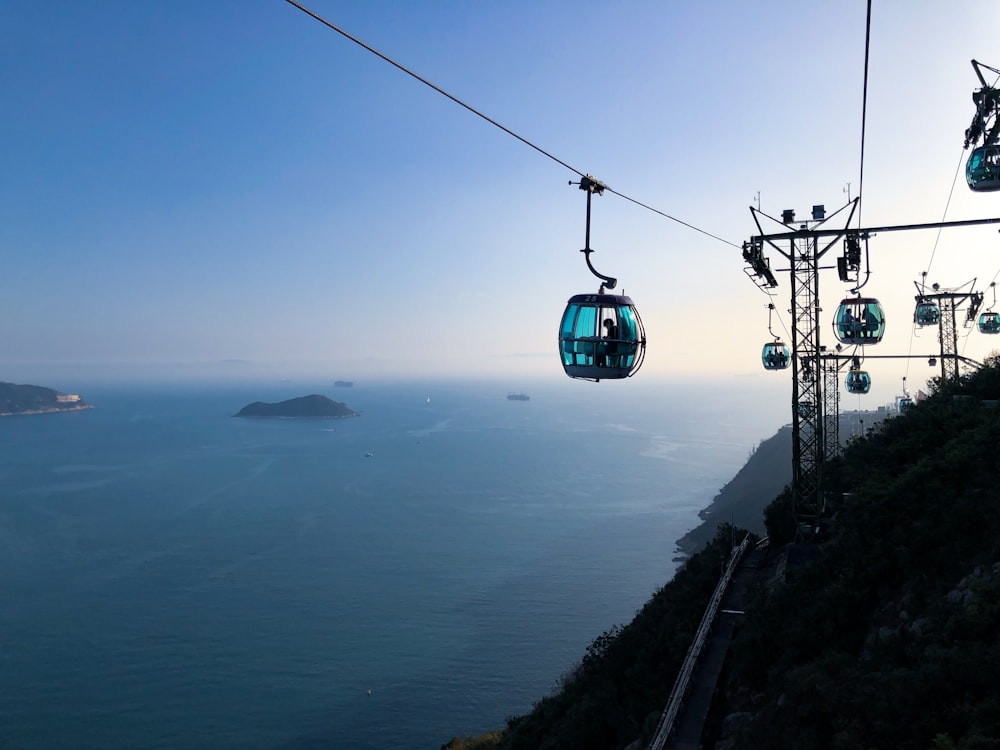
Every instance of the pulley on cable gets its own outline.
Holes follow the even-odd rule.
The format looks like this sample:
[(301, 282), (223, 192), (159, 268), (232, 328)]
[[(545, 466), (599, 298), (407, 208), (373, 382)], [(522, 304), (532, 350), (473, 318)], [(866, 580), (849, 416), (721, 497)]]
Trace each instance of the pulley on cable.
[(1000, 190), (1000, 109), (1000, 89), (987, 83), (983, 73), (984, 69), (1000, 75), (1000, 71), (972, 60), (972, 64), (982, 87), (974, 91), (972, 97), (977, 109), (970, 127), (966, 130), (964, 148), (976, 144), (969, 157), (966, 166), (967, 183), (972, 191), (983, 192)]
[(640, 367), (644, 359), (646, 338), (641, 319), (631, 299), (623, 295), (607, 294), (606, 290), (616, 288), (617, 279), (597, 273), (591, 262), (590, 231), (591, 201), (594, 194), (602, 195), (607, 186), (588, 174), (580, 180), (579, 186), (587, 195), (585, 247), (582, 249), (589, 269), (601, 282), (597, 294), (577, 294), (568, 300), (559, 328), (559, 351), (564, 370), (569, 377), (598, 382), (603, 379), (621, 379), (632, 376)]
[(775, 308), (772, 302), (768, 304), (769, 317), (768, 328), (773, 340), (763, 345), (761, 357), (763, 365), (766, 370), (782, 370), (787, 368), (790, 363), (790, 350), (772, 330), (772, 314)]

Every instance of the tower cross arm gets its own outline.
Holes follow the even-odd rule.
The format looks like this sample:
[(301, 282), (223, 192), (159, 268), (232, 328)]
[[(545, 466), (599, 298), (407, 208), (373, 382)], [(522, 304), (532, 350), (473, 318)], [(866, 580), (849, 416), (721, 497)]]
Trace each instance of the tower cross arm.
[(939, 229), (968, 226), (1000, 224), (1000, 217), (979, 219), (941, 222), (936, 222), (851, 229), (802, 229), (779, 233), (762, 235), (758, 235), (751, 238), (751, 242), (759, 242), (790, 239), (805, 238), (834, 237), (848, 233), (859, 236), (863, 238), (886, 232), (919, 230), (924, 229)]

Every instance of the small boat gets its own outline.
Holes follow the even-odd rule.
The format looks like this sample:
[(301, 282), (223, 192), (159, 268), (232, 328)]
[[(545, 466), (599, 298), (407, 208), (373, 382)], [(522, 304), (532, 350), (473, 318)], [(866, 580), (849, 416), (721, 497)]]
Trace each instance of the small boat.
[(506, 396), (507, 400), (516, 401), (526, 401), (530, 400), (530, 397), (524, 393), (510, 393)]
[(374, 457), (374, 453), (370, 452), (366, 452), (364, 456), (364, 457), (369, 458)]

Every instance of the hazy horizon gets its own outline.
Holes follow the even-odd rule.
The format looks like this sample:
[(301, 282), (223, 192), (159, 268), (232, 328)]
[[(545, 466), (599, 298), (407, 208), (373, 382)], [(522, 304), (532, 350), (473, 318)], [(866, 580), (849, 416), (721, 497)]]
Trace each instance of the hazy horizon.
[[(416, 377), (564, 378), (556, 352), (556, 327), (568, 297), (598, 288), (581, 255), (586, 201), (574, 174), (279, 0), (259, 4), (180, 1), (166, 5), (103, 3), (15, 4), (2, 12), (7, 103), (0, 134), (11, 147), (0, 186), (0, 235), (6, 283), (0, 302), (1, 378), (59, 382), (83, 374), (181, 377), (244, 368), (279, 377), (289, 371), (327, 372), (346, 379)], [(858, 193), (866, 19), (864, 3), (637, 3), (369, 4), (316, 0), (311, 8), (580, 171), (592, 174), (618, 191), (714, 236), (709, 236), (608, 193), (594, 200), (591, 239), (593, 265), (635, 300), (649, 339), (646, 365), (636, 378), (755, 376), (790, 380), (789, 373), (761, 373), (760, 348), (769, 339), (767, 303), (776, 306), (774, 333), (788, 341), (789, 288), (781, 257), (768, 250), (780, 284), (771, 299), (745, 277), (739, 245), (758, 231), (747, 208), (752, 202), (772, 217), (824, 203), (830, 213)], [(1000, 216), (1000, 194), (973, 194), (963, 183), (963, 137), (972, 115), (973, 57), (994, 66), (1000, 6), (992, 0), (874, 5), (871, 21), (862, 226), (875, 226)], [(885, 233), (872, 238), (869, 294), (881, 298), (888, 317), (886, 337), (873, 354), (937, 354), (936, 330), (915, 330), (911, 323), (915, 279), (954, 288), (976, 278), (992, 304), (989, 282), (999, 274), (997, 228)], [(919, 387), (938, 371), (914, 361), (870, 361), (874, 403)], [(821, 273), (822, 341), (834, 344), (829, 322), (846, 289), (831, 269)], [(961, 329), (960, 354), (980, 360), (996, 347), (992, 337)]]

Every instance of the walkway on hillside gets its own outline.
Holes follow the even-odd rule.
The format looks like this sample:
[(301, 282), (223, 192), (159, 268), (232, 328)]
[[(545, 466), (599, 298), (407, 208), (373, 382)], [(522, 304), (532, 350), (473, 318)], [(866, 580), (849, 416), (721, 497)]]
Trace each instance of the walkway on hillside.
[(699, 748), (702, 733), (735, 627), (742, 614), (744, 597), (749, 584), (755, 576), (757, 567), (763, 553), (754, 548), (736, 571), (724, 596), (711, 634), (706, 642), (692, 676), (688, 693), (674, 728), (667, 741), (666, 748), (673, 750), (695, 750)]

